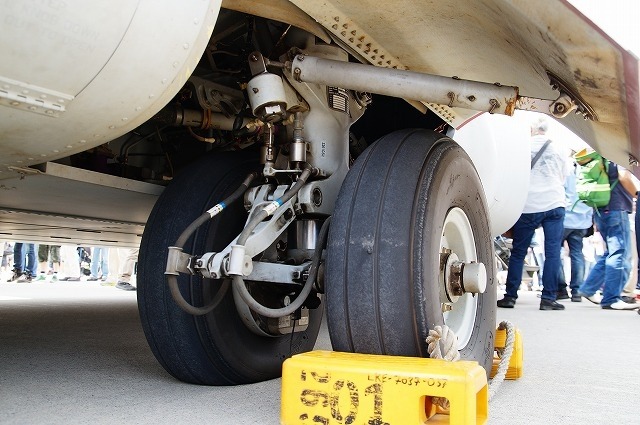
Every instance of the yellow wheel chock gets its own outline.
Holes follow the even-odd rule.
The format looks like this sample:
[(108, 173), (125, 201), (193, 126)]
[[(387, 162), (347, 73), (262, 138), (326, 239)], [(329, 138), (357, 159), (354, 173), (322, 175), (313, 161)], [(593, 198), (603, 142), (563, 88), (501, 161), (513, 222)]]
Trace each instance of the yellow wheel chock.
[[(293, 356), (284, 362), (282, 378), (281, 425), (414, 425), (435, 424), (485, 424), (488, 417), (488, 388), (485, 370), (476, 362), (470, 361), (451, 362), (439, 359), (359, 354), (327, 351), (314, 351)], [(523, 351), (521, 333), (516, 329), (513, 351), (506, 374), (506, 379), (516, 379), (522, 376)], [(506, 330), (497, 330), (495, 349), (505, 348)], [(491, 376), (495, 375), (500, 358), (495, 356)], [(448, 402), (447, 409), (441, 408), (443, 399)]]
[[(505, 379), (511, 380), (515, 380), (523, 376), (523, 345), (520, 331), (516, 327), (515, 332), (515, 338), (513, 350), (505, 377)], [(494, 345), (495, 345), (496, 350), (504, 348), (506, 343), (506, 330), (502, 329), (498, 329), (496, 333)], [(500, 360), (499, 356), (494, 356), (492, 368), (490, 376), (493, 378), (496, 374)]]
[[(359, 354), (325, 351), (315, 351), (294, 356), (285, 361), (283, 368), (281, 409), (281, 425), (345, 424), (382, 425), (417, 425), (425, 423), (482, 424), (486, 422), (488, 411), (488, 392), (486, 372), (477, 362), (465, 361), (450, 362), (437, 359)], [(434, 397), (446, 398), (450, 403), (450, 411), (444, 412), (435, 406)]]

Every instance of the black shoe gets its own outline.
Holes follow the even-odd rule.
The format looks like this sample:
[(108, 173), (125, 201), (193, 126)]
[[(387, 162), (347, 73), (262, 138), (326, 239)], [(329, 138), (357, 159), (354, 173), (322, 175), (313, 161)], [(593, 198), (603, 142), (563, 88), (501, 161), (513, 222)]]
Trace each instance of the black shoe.
[(564, 291), (557, 293), (556, 301), (557, 300), (563, 300), (568, 299), (570, 298), (569, 294), (565, 291)]
[(564, 305), (561, 304), (555, 301), (548, 300), (542, 299), (540, 303), (540, 310), (563, 310), (565, 309)]
[(503, 299), (497, 301), (497, 306), (503, 308), (512, 308), (515, 306), (516, 302), (516, 298), (508, 296), (505, 295)]
[(115, 286), (118, 290), (119, 289), (127, 291), (136, 291), (136, 287), (135, 287), (129, 284), (131, 283), (119, 281)]
[(16, 269), (13, 269), (13, 271), (12, 276), (6, 281), (8, 282), (12, 282), (18, 280), (23, 274), (22, 272)]
[(636, 304), (636, 298), (631, 296), (621, 296), (622, 301), (629, 304)]
[(581, 302), (582, 298), (580, 295), (572, 295), (571, 297), (571, 301), (574, 302)]

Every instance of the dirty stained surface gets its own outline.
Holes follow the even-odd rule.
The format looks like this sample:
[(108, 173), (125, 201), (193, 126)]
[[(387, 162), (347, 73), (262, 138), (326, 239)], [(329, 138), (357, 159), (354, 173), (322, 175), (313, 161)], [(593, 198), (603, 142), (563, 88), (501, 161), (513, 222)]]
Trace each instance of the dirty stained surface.
[[(638, 86), (638, 75), (624, 75), (625, 64), (631, 59), (627, 53), (583, 17), (566, 1), (487, 0), (468, 2), (440, 1), (391, 1), (382, 3), (372, 0), (359, 1), (333, 0), (318, 2), (311, 0), (291, 0), (325, 26), (336, 37), (359, 53), (369, 63), (381, 66), (395, 66), (438, 75), (455, 76), (464, 79), (518, 86), (522, 96), (555, 99), (559, 93), (551, 88), (549, 73), (563, 81), (574, 96), (583, 99), (597, 114), (597, 122), (585, 121), (582, 116), (572, 114), (560, 121), (615, 162), (627, 163), (629, 152), (640, 153), (640, 142), (632, 147), (629, 140), (635, 125), (627, 112), (629, 87)], [(470, 117), (468, 112), (454, 109), (453, 116), (458, 126)], [(631, 117), (638, 121), (636, 109)]]

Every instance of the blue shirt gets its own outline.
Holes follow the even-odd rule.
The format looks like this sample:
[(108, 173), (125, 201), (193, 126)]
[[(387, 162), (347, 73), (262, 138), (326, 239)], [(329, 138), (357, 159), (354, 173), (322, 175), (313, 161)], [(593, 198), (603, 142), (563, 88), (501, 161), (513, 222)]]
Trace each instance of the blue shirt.
[(578, 200), (576, 187), (578, 168), (574, 162), (571, 172), (566, 177), (564, 186), (565, 190), (566, 205), (564, 223), (564, 228), (569, 229), (588, 229), (592, 224), (593, 208)]
[(633, 209), (633, 198), (619, 182), (619, 178), (618, 165), (610, 161), (609, 163), (608, 172), (609, 182), (612, 187), (610, 202), (606, 207), (599, 208), (600, 211), (624, 211), (631, 213)]

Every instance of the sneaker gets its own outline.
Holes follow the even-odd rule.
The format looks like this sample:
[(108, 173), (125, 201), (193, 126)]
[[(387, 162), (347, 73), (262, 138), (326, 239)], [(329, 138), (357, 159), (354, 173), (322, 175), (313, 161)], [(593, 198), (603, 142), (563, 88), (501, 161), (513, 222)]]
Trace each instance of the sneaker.
[(44, 281), (46, 280), (46, 276), (44, 272), (41, 272), (36, 279), (36, 281)]
[(514, 307), (516, 303), (516, 298), (505, 295), (502, 299), (497, 301), (497, 306), (503, 308), (514, 308)]
[(58, 277), (57, 273), (54, 272), (54, 273), (51, 279), (51, 282), (56, 282), (58, 281)]
[(594, 304), (599, 305), (602, 299), (600, 295), (596, 293), (596, 294), (591, 295), (587, 295), (580, 293), (579, 294), (580, 296), (586, 299)]
[(617, 310), (634, 310), (640, 308), (640, 304), (633, 304), (627, 303), (621, 300), (619, 300), (609, 305), (601, 305), (602, 309)]
[(31, 275), (27, 273), (24, 273), (18, 277), (17, 282), (23, 283), (32, 281), (32, 279)]
[(637, 302), (635, 297), (629, 296), (621, 296), (622, 301), (629, 304), (634, 304)]
[(577, 295), (572, 295), (571, 297), (571, 301), (574, 302), (581, 302), (582, 300), (582, 299), (581, 295)]
[(129, 284), (131, 283), (120, 281), (119, 280), (115, 286), (115, 288), (127, 291), (135, 291), (136, 289), (137, 288), (133, 286)]
[(11, 282), (16, 281), (23, 275), (23, 273), (15, 269), (14, 268), (12, 275), (7, 281), (7, 282)]
[(570, 298), (569, 294), (565, 291), (560, 291), (562, 292), (558, 292), (557, 295), (556, 300), (563, 300), (568, 299)]
[(100, 279), (98, 277), (90, 276), (85, 280), (90, 281), (96, 281)]
[(539, 310), (563, 310), (565, 309), (564, 305), (561, 304), (555, 301), (543, 299), (541, 299)]

